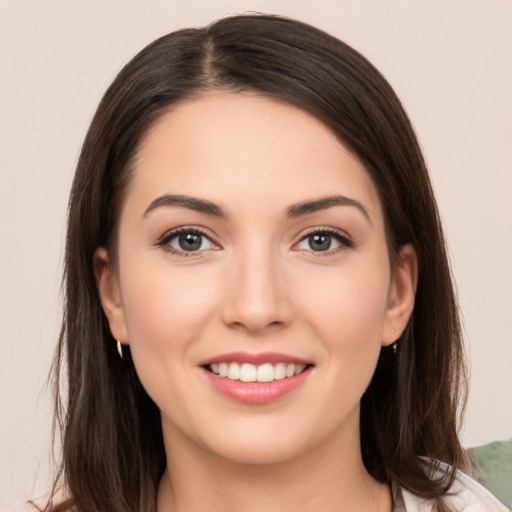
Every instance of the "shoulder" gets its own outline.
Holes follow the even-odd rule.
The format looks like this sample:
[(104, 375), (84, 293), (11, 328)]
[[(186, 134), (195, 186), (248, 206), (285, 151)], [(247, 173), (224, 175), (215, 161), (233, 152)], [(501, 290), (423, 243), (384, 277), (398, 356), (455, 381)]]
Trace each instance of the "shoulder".
[[(490, 492), (477, 482), (467, 475), (457, 470), (455, 479), (448, 493), (445, 498), (445, 502), (451, 512), (509, 512), (507, 508), (493, 496)], [(434, 512), (430, 501), (418, 497), (406, 490), (407, 489), (401, 489), (406, 512)], [(446, 472), (450, 467), (443, 463), (439, 463), (439, 473)]]

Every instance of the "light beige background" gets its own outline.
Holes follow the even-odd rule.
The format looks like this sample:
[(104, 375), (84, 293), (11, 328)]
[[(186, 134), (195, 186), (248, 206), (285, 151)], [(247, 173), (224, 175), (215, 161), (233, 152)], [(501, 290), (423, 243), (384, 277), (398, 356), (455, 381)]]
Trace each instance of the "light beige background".
[(81, 141), (101, 94), (123, 64), (152, 39), (179, 27), (201, 25), (225, 14), (248, 11), (277, 12), (301, 19), (327, 30), (360, 50), (386, 75), (406, 105), (426, 153), (448, 235), (472, 359), (472, 387), (463, 440), (469, 446), (512, 436), (512, 269), (512, 129), (512, 4), (509, 0), (335, 1), (192, 0), (184, 1), (0, 1), (0, 348), (0, 510), (21, 510), (24, 500), (46, 490), (50, 424), (48, 392), (43, 389), (57, 335), (60, 311), (58, 296), (67, 196)]

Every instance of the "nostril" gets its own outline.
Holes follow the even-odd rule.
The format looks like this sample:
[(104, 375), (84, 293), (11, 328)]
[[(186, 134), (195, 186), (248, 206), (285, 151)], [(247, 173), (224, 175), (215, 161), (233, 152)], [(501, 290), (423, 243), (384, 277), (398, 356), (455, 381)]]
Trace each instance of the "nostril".
[(283, 321), (276, 321), (266, 322), (264, 318), (259, 320), (253, 317), (244, 321), (237, 321), (228, 323), (228, 327), (229, 327), (235, 330), (253, 333), (265, 332), (274, 331), (278, 330), (284, 327), (286, 323)]

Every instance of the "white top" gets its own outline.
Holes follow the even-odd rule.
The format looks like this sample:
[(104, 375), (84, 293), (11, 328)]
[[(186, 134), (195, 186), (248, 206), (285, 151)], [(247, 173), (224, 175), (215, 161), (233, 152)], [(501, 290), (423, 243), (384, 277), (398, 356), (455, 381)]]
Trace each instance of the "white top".
[[(456, 476), (449, 493), (444, 499), (451, 512), (509, 512), (509, 509), (495, 498), (490, 492), (477, 482), (464, 473), (457, 471)], [(395, 511), (400, 512), (403, 510), (407, 512), (434, 512), (432, 501), (418, 497), (405, 489), (401, 489), (403, 504), (395, 503)], [(444, 470), (448, 471), (451, 467), (446, 464), (438, 462), (441, 473)]]

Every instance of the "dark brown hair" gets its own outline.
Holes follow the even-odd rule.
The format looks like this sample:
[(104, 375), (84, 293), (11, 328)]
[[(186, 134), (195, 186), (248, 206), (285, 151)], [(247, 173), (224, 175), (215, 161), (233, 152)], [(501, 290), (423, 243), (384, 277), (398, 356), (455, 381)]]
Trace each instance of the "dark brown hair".
[[(168, 34), (146, 47), (122, 69), (101, 100), (84, 142), (71, 191), (64, 274), (65, 311), (55, 363), (57, 389), (56, 418), (62, 437), (62, 465), (54, 487), (63, 486), (66, 497), (60, 504), (48, 503), (47, 510), (138, 512), (156, 509), (156, 490), (166, 464), (159, 412), (139, 381), (128, 350), (121, 361), (99, 301), (93, 271), (93, 253), (101, 245), (115, 252), (117, 226), (125, 188), (130, 179), (131, 163), (142, 137), (156, 120), (178, 102), (210, 90), (251, 91), (295, 105), (320, 118), (363, 163), (379, 193), (384, 212), (390, 258), (393, 263), (400, 247), (409, 242), (415, 247), (419, 262), (419, 279), (414, 312), (394, 355), (391, 349), (383, 349), (373, 379), (361, 402), (361, 438), (363, 459), (369, 473), (382, 482), (394, 481), (420, 496), (437, 500), (438, 508), (454, 474), (433, 478), (434, 460), (444, 461), (456, 468), (462, 467), (465, 459), (456, 433), (466, 389), (461, 331), (442, 229), (426, 165), (409, 119), (388, 82), (363, 56), (339, 40), (302, 22), (268, 15), (246, 15), (224, 18), (202, 29), (187, 29)], [(67, 387), (60, 394), (58, 383), (67, 375)]]

